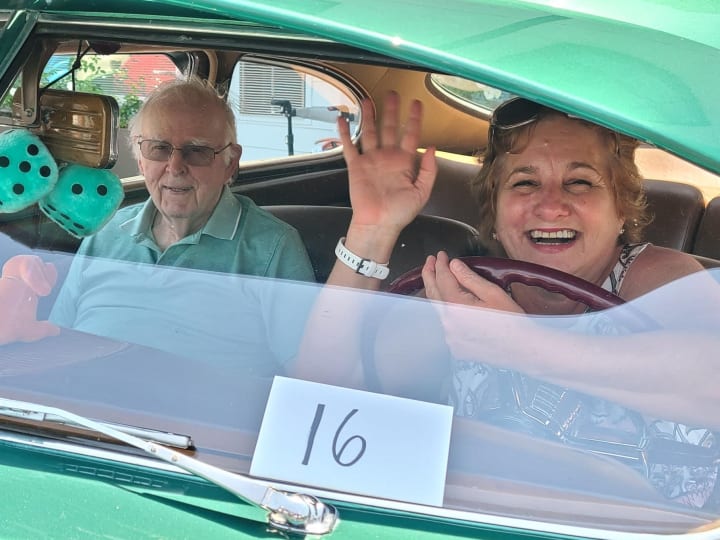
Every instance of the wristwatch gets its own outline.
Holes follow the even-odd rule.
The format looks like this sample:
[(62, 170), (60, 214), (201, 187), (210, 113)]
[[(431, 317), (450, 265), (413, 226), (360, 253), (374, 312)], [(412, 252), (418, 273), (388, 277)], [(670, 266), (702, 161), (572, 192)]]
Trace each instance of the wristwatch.
[(369, 259), (362, 258), (356, 255), (346, 248), (344, 244), (345, 237), (340, 238), (335, 249), (335, 254), (340, 261), (352, 269), (357, 273), (367, 277), (382, 280), (386, 278), (389, 274), (389, 269), (388, 264), (381, 264)]

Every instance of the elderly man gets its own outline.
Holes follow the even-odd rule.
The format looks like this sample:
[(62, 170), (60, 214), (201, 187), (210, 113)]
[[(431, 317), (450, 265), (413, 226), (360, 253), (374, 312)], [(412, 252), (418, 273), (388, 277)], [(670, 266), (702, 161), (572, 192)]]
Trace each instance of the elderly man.
[(226, 188), (237, 171), (242, 149), (236, 142), (236, 133), (233, 113), (212, 87), (196, 79), (169, 83), (152, 93), (131, 123), (131, 144), (150, 195), (146, 203), (122, 208), (101, 232), (83, 242), (79, 254), (149, 263), (244, 274), (304, 280), (313, 280), (313, 274), (305, 249), (296, 231), (290, 226), (258, 208), (248, 198), (235, 196)]
[(267, 362), (268, 352), (281, 363), (293, 354), (294, 338), (274, 339), (271, 328), (292, 326), (288, 319), (303, 316), (279, 305), (278, 287), (264, 281), (237, 277), (244, 275), (311, 281), (315, 278), (304, 246), (296, 230), (256, 206), (249, 198), (234, 195), (227, 187), (236, 172), (242, 149), (236, 142), (235, 117), (213, 88), (198, 80), (172, 82), (159, 88), (149, 97), (131, 124), (131, 143), (151, 197), (146, 202), (121, 209), (99, 233), (83, 241), (49, 318), (57, 325), (184, 354), (200, 355), (233, 365), (241, 355), (251, 372), (275, 372), (277, 367)]

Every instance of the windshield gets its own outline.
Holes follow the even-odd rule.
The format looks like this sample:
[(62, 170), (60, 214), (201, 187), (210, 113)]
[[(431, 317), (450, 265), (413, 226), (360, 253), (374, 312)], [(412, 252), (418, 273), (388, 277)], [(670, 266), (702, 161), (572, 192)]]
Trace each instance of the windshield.
[[(438, 304), (418, 297), (326, 287), (308, 282), (247, 276), (27, 249), (3, 234), (2, 262), (20, 254), (52, 263), (60, 276), (52, 294), (38, 297), (38, 318), (61, 324), (60, 334), (28, 343), (15, 341), (0, 347), (0, 396), (59, 407), (90, 418), (190, 436), (195, 457), (230, 470), (334, 492), (434, 506), (448, 510), (524, 519), (531, 508), (534, 520), (666, 533), (690, 530), (717, 518), (717, 418), (708, 408), (703, 389), (717, 372), (711, 369), (695, 382), (698, 392), (673, 393), (673, 381), (711, 364), (719, 325), (716, 305), (697, 306), (717, 284), (718, 271), (695, 273), (624, 305), (607, 310), (560, 317), (521, 317), (496, 311)], [(351, 388), (334, 374), (334, 366), (345, 360), (324, 345), (342, 337), (343, 312), (360, 311), (361, 353), (347, 352), (368, 375), (361, 388)], [(472, 324), (485, 362), (450, 360), (438, 309)], [(548, 355), (608, 365), (607, 375), (584, 381), (572, 391), (557, 383), (563, 375), (533, 370)], [(615, 361), (658, 357), (657, 372), (648, 371), (644, 384), (627, 393), (611, 381), (626, 376)], [(4, 310), (4, 330), (11, 328), (7, 318), (20, 317), (23, 306), (14, 304)], [(308, 324), (320, 330), (328, 343), (305, 341)], [(326, 320), (314, 311), (321, 294), (333, 313)], [(99, 294), (72, 294), (73, 287), (95, 283)], [(431, 367), (418, 364), (426, 356), (440, 360)], [(529, 373), (512, 367), (529, 365)]]
[[(348, 34), (347, 44), (284, 30), (273, 15), (264, 26), (218, 18), (208, 21), (167, 12), (159, 33), (156, 18), (96, 12), (97, 24), (87, 25), (87, 14), (71, 11), (27, 22), (24, 41), (9, 53), (4, 102), (7, 128), (0, 133), (0, 461), (6, 448), (72, 462), (66, 469), (171, 500), (181, 477), (209, 488), (210, 476), (185, 474), (205, 467), (268, 489), (317, 498), (337, 506), (337, 516), (375, 513), (439, 527), (509, 528), (557, 536), (626, 539), (633, 533), (679, 534), (716, 527), (720, 516), (720, 405), (716, 359), (720, 322), (720, 178), (662, 150), (683, 147), (685, 156), (709, 156), (705, 146), (685, 144), (716, 126), (693, 114), (680, 126), (677, 106), (704, 77), (675, 67), (659, 108), (655, 81), (664, 70), (647, 61), (673, 55), (626, 54), (654, 42), (643, 35), (621, 47), (628, 64), (613, 62), (601, 82), (616, 84), (623, 65), (644, 83), (606, 88), (578, 77), (576, 94), (561, 76), (553, 86), (544, 61), (528, 71), (515, 63), (469, 82), (463, 62), (498, 54), (453, 55), (436, 45), (437, 60), (413, 64), (402, 35), (385, 57)], [(530, 18), (527, 26), (483, 16), (483, 39), (511, 44), (516, 30), (552, 36), (572, 19)], [(599, 57), (579, 26), (577, 67), (594, 66)], [(203, 495), (189, 488), (182, 500), (212, 511)], [(169, 463), (140, 452), (169, 445)], [(664, 133), (642, 144), (627, 133)], [(692, 111), (714, 101), (693, 93)], [(114, 431), (148, 442), (129, 447)], [(519, 42), (507, 54), (542, 50)], [(195, 465), (184, 469), (171, 458), (180, 454)], [(639, 98), (644, 107), (621, 119)]]

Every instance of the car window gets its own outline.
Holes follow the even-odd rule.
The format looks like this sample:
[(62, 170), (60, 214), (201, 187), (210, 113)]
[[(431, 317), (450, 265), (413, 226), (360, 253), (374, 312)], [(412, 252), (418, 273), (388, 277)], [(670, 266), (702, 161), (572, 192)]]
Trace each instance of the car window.
[[(244, 60), (236, 63), (227, 87), (227, 99), (235, 115), (238, 140), (243, 147), (242, 163), (332, 151), (340, 146), (335, 122), (339, 114), (347, 119), (353, 132), (357, 130), (360, 122), (358, 99), (347, 86), (337, 80), (307, 68), (283, 64)], [(117, 101), (119, 109), (119, 158), (113, 170), (121, 179), (138, 175), (137, 166), (128, 146), (128, 122), (151, 91), (164, 82), (183, 75), (167, 54), (138, 53), (134, 54), (84, 55), (73, 75), (70, 71), (77, 55), (57, 54), (52, 56), (43, 70), (41, 82), (44, 86), (108, 95)], [(14, 90), (21, 84), (19, 77), (13, 88), (0, 105), (0, 111), (11, 117)]]
[(359, 111), (358, 100), (349, 89), (338, 81), (306, 68), (282, 64), (243, 60), (235, 65), (229, 87), (228, 100), (235, 114), (239, 142), (243, 147), (242, 163), (305, 154), (314, 154), (333, 150), (340, 145), (335, 124), (338, 114), (344, 117), (351, 123), (351, 130), (355, 130), (359, 124)]
[(495, 108), (503, 102), (513, 97), (513, 94), (485, 84), (455, 76), (439, 74), (431, 74), (430, 79), (431, 85), (451, 100), (462, 106), (467, 107), (469, 106), (479, 110), (489, 116)]
[[(332, 337), (344, 308), (364, 306), (362, 349), (391, 346), (397, 353), (393, 370), (402, 377), (400, 383), (372, 387), (386, 398), (357, 403), (355, 396), (332, 398), (325, 385), (311, 386), (289, 401), (278, 418), (269, 419), (267, 406), (285, 366), (290, 366), (319, 295), (329, 293), (314, 284), (115, 260), (34, 252), (60, 269), (75, 267), (71, 284), (62, 280), (62, 295), (77, 288), (79, 279), (98, 282), (112, 278), (112, 284), (97, 295), (83, 295), (70, 307), (74, 320), (54, 312), (54, 322), (77, 327), (55, 338), (4, 347), (0, 390), (3, 395), (41, 396), (45, 402), (92, 417), (190, 437), (196, 456), (246, 474), (266, 460), (276, 464), (256, 475), (340, 493), (442, 506), (472, 519), (524, 518), (530, 507), (539, 521), (597, 527), (609, 521), (628, 530), (649, 524), (665, 533), (682, 532), (716, 515), (667, 498), (665, 493), (691, 493), (704, 503), (714, 489), (714, 438), (708, 430), (657, 421), (652, 414), (640, 416), (579, 393), (561, 392), (533, 377), (467, 361), (454, 380), (424, 372), (413, 360), (433, 351), (443, 358), (443, 333), (433, 304), (416, 298), (339, 289), (328, 291), (339, 310), (320, 329)], [(478, 310), (474, 315), (485, 339), (476, 352), (494, 363), (534, 363), (540, 342), (552, 343), (556, 354), (589, 361), (589, 350), (615, 350), (616, 335), (606, 333), (609, 326), (618, 330), (631, 350), (649, 345), (658, 308), (673, 304), (673, 312), (662, 318), (663, 330), (672, 333), (717, 328), (711, 309), (699, 311), (686, 300), (707, 285), (705, 278), (689, 277), (617, 310), (571, 317), (537, 317), (524, 321), (494, 311)], [(328, 367), (342, 360), (319, 347), (311, 353), (319, 366), (305, 378), (322, 380)], [(452, 423), (428, 420), (426, 408), (447, 406), (448, 388), (451, 404), (459, 411)], [(378, 459), (396, 463), (396, 451), (406, 452), (400, 466), (379, 480), (375, 474)], [(650, 383), (637, 391), (634, 402), (658, 402)], [(426, 458), (411, 478), (404, 466), (419, 454)], [(399, 423), (395, 398), (402, 397), (409, 416)], [(447, 306), (450, 316), (467, 317), (467, 308)], [(240, 460), (218, 459), (216, 444)], [(714, 355), (698, 340), (692, 354)], [(422, 451), (401, 446), (403, 441), (422, 441)], [(664, 510), (674, 516), (671, 523), (657, 518)], [(673, 465), (678, 460), (695, 464), (687, 469)], [(639, 428), (642, 417), (651, 428), (647, 433)], [(121, 325), (122, 310), (134, 314)], [(440, 474), (441, 484), (424, 481)], [(62, 387), (52, 398), (42, 393)], [(114, 311), (102, 310), (111, 301)]]
[(118, 126), (118, 160), (112, 170), (121, 178), (136, 176), (138, 172), (136, 162), (129, 149), (128, 136), (129, 138), (128, 123), (150, 92), (163, 82), (173, 80), (181, 73), (167, 54), (139, 53), (138, 54), (96, 55), (87, 55), (83, 57), (74, 77), (68, 75), (76, 56), (68, 55), (53, 55), (48, 62), (42, 74), (42, 81), (54, 88), (61, 88), (83, 92), (107, 95), (114, 98), (119, 107)]
[[(139, 53), (108, 55), (84, 54), (80, 60), (77, 69), (72, 70), (77, 54), (54, 54), (47, 62), (42, 72), (40, 82), (41, 88), (72, 90), (86, 93), (108, 95), (116, 100), (118, 107), (118, 159), (112, 170), (121, 178), (136, 176), (138, 172), (136, 162), (130, 151), (128, 141), (128, 123), (148, 94), (164, 81), (172, 80), (179, 76), (180, 72), (168, 55)], [(18, 111), (13, 109), (13, 101), (18, 102), (14, 95), (23, 80), (20, 74), (0, 105), (0, 114), (8, 118), (19, 115)]]

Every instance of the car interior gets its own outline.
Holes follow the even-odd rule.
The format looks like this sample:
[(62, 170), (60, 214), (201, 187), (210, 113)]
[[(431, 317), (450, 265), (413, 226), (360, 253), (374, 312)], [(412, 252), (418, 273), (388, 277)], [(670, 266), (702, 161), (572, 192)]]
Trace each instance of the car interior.
[[(351, 62), (329, 58), (320, 62), (326, 72), (344, 82), (350, 81), (357, 100), (369, 95), (377, 104), (388, 89), (396, 89), (405, 99), (420, 98), (426, 105), (426, 126), (421, 143), (438, 147), (438, 175), (432, 195), (421, 216), (404, 233), (400, 246), (394, 256), (393, 277), (422, 263), (425, 254), (446, 248), (452, 256), (482, 255), (488, 253), (474, 228), (477, 223), (471, 183), (480, 166), (477, 156), (484, 143), (488, 113), (453, 100), (432, 84), (430, 74), (403, 66)], [(345, 231), (350, 215), (346, 173), (340, 148), (332, 147), (329, 151), (242, 163), (232, 189), (249, 197), (298, 229), (307, 245), (319, 283), (325, 280), (333, 263), (332, 249), (337, 238)], [(45, 67), (39, 63), (24, 67), (13, 101), (13, 124), (34, 129), (59, 160), (83, 163), (95, 168), (112, 167), (119, 154), (130, 154), (118, 131), (118, 104), (112, 96), (49, 88), (40, 89), (40, 74)], [(646, 177), (647, 200), (652, 220), (644, 233), (648, 242), (694, 254), (706, 268), (719, 265), (720, 199), (715, 198), (714, 188), (720, 192), (720, 179), (660, 150), (643, 144), (638, 150), (638, 162)], [(224, 50), (172, 50), (156, 45), (69, 40), (60, 42), (47, 38), (36, 43), (47, 59), (59, 54), (76, 55), (82, 42), (99, 57), (126, 54), (138, 55), (161, 52), (173, 60), (181, 72), (191, 69), (227, 87), (234, 65), (249, 53)], [(67, 252), (75, 252), (80, 240), (70, 235), (34, 207), (20, 212), (0, 215), (0, 230), (31, 248)], [(125, 193), (122, 205), (135, 203), (148, 197), (140, 176), (122, 177)], [(306, 66), (308, 60), (284, 58), (289, 62)], [(268, 61), (255, 54), (254, 61)]]

